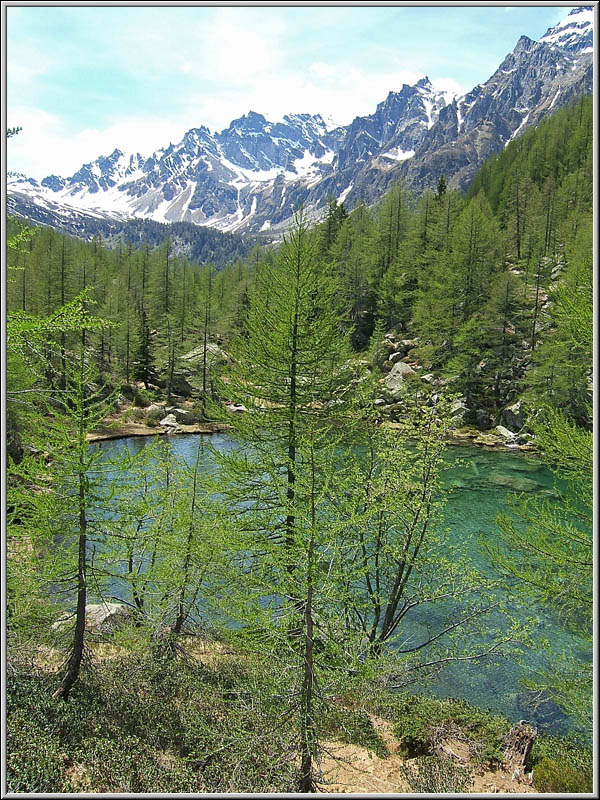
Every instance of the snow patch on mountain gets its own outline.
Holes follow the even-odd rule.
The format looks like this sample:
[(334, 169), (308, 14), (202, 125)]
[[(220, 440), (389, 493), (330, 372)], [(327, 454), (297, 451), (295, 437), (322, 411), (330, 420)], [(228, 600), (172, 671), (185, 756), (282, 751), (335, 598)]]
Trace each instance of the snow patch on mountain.
[(574, 9), (560, 22), (548, 30), (544, 36), (540, 38), (540, 42), (563, 48), (567, 50), (583, 53), (593, 52), (594, 8), (587, 6), (582, 6)]

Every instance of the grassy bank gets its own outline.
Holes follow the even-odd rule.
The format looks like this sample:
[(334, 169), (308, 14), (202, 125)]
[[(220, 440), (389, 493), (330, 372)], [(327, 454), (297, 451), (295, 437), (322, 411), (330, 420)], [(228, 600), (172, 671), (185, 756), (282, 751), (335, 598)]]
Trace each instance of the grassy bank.
[[(258, 656), (249, 657), (232, 645), (186, 637), (181, 645), (155, 642), (150, 647), (92, 644), (81, 678), (67, 703), (51, 699), (57, 684), (58, 653), (46, 652), (44, 658), (9, 657), (7, 691), (7, 783), (11, 792), (295, 792), (299, 773), (298, 752), (299, 734), (291, 720), (292, 693), (284, 677)], [(356, 760), (361, 749), (369, 752), (372, 769), (393, 759), (406, 780), (424, 768), (431, 781), (435, 764), (442, 765), (445, 779), (456, 787), (461, 773), (470, 780), (479, 774), (500, 790), (520, 792), (521, 786), (506, 789), (500, 772), (504, 738), (512, 725), (508, 720), (481, 711), (460, 701), (381, 693), (367, 697), (359, 691), (330, 699), (321, 727), (325, 741), (351, 745), (347, 759)], [(528, 765), (533, 771), (533, 787), (527, 791), (581, 792), (592, 791), (591, 753), (566, 740), (538, 736)], [(431, 756), (446, 741), (465, 753), (465, 767)]]

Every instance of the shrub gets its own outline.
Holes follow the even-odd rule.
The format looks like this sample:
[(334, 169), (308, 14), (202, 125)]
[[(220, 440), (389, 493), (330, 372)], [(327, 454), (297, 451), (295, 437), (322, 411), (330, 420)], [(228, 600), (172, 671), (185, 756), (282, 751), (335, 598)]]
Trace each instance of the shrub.
[(66, 766), (64, 756), (61, 752), (59, 742), (36, 724), (22, 709), (15, 713), (7, 715), (6, 764), (6, 776), (8, 791), (16, 793), (52, 793), (68, 791), (68, 781), (65, 770)]
[(591, 749), (587, 745), (583, 745), (574, 739), (554, 736), (540, 736), (535, 742), (530, 755), (530, 766), (533, 770), (533, 781), (536, 788), (539, 792), (566, 793), (588, 793), (593, 791), (593, 755)]
[(144, 412), (142, 408), (137, 407), (132, 409), (129, 413), (131, 419), (136, 422), (142, 422), (145, 416)]
[(151, 405), (152, 401), (151, 397), (146, 390), (136, 388), (133, 400), (134, 400), (134, 405), (141, 408), (145, 408)]
[(506, 719), (478, 709), (463, 700), (451, 698), (441, 699), (430, 698), (420, 695), (399, 697), (391, 707), (390, 711), (394, 722), (394, 733), (404, 748), (410, 755), (426, 755), (432, 752), (435, 737), (441, 728), (457, 729), (471, 742), (478, 761), (501, 762), (503, 755), (503, 741), (512, 724)]
[(539, 792), (558, 793), (582, 793), (591, 792), (593, 787), (591, 776), (581, 773), (572, 766), (549, 758), (545, 758), (536, 765), (533, 778), (535, 787)]
[(165, 416), (162, 410), (157, 408), (150, 411), (145, 417), (145, 422), (148, 426), (153, 428), (157, 426), (162, 418)]
[(329, 707), (324, 720), (323, 731), (344, 742), (361, 746), (373, 752), (380, 758), (386, 758), (389, 754), (389, 750), (385, 742), (375, 729), (367, 713), (362, 710), (354, 710), (336, 704)]
[(67, 703), (51, 699), (57, 680), (56, 676), (31, 674), (28, 667), (12, 662), (7, 690), (7, 779), (11, 792), (89, 792), (184, 793), (277, 792), (294, 791), (298, 778), (294, 759), (297, 732), (287, 725), (281, 725), (281, 702), (272, 689), (278, 680), (262, 665), (262, 671), (226, 662), (213, 668), (179, 658), (174, 652), (163, 658), (148, 652), (111, 658), (83, 669)]

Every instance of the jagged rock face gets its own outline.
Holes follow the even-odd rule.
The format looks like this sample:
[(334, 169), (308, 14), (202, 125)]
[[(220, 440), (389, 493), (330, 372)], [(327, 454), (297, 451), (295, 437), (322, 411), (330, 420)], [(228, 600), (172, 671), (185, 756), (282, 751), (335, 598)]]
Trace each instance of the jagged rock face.
[(319, 216), (331, 195), (351, 208), (359, 201), (375, 203), (393, 182), (401, 178), (419, 189), (435, 185), (442, 172), (451, 186), (466, 188), (482, 162), (519, 134), (578, 95), (593, 89), (593, 9), (579, 6), (536, 42), (523, 35), (489, 80), (460, 98), (436, 90), (427, 78), (389, 94), (372, 115), (355, 118), (350, 125), (329, 130), (320, 115), (292, 114), (275, 123), (252, 111), (231, 123), (223, 132), (213, 134), (204, 126), (189, 130), (180, 142), (145, 158), (139, 154), (125, 155), (119, 150), (86, 165), (68, 179), (52, 175), (38, 182), (23, 177), (9, 184), (11, 209), (50, 225), (55, 218), (72, 216), (83, 232), (88, 218), (124, 219), (135, 216), (165, 222), (185, 221), (229, 231), (244, 231), (274, 235), (289, 226), (294, 210), (302, 203), (312, 216)]

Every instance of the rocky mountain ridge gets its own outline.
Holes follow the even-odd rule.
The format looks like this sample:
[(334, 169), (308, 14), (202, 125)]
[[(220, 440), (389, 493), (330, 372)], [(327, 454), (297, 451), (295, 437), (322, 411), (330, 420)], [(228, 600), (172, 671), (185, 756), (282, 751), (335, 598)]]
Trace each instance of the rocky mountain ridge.
[(356, 117), (350, 125), (330, 129), (320, 115), (291, 114), (276, 123), (253, 111), (231, 122), (228, 128), (213, 134), (204, 126), (189, 130), (181, 141), (144, 158), (140, 153), (128, 155), (118, 150), (84, 165), (70, 179), (51, 175), (39, 182), (21, 176), (9, 181), (9, 207), (14, 212), (68, 229), (75, 219), (78, 230), (85, 230), (85, 220), (143, 218), (164, 222), (185, 221), (226, 231), (249, 232), (275, 238), (289, 225), (294, 209), (301, 205), (317, 217), (331, 195), (351, 208), (359, 202), (374, 203), (399, 177), (418, 189), (434, 185), (442, 172), (450, 185), (465, 189), (482, 162), (544, 116), (581, 94), (593, 91), (593, 8), (578, 7), (536, 42), (523, 35), (488, 81), (460, 97), (436, 90), (427, 77), (388, 95), (370, 116)]

